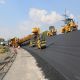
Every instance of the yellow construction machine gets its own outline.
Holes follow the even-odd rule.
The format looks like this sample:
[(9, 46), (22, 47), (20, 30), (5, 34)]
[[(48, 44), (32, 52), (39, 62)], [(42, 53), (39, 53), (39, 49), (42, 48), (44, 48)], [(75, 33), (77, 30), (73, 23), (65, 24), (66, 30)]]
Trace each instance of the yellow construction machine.
[(10, 38), (9, 45), (16, 48), (17, 46), (18, 48), (18, 38), (15, 37), (11, 39)]
[(30, 45), (31, 47), (35, 47), (36, 45), (36, 43), (34, 39), (31, 39), (30, 41)]
[(20, 39), (15, 37), (11, 39), (10, 38), (9, 44), (10, 42), (10, 46), (15, 47), (15, 48), (22, 45), (24, 42), (29, 41), (32, 37), (31, 33), (30, 35), (28, 35)]
[(45, 36), (44, 35), (40, 35), (38, 38), (37, 42), (37, 46), (39, 49), (43, 49), (46, 48), (46, 43)]
[(31, 47), (35, 47), (36, 45), (37, 38), (40, 33), (40, 29), (36, 27), (34, 28), (32, 28), (32, 35), (33, 35), (30, 41), (30, 45)]
[(27, 41), (28, 41), (32, 38), (32, 34), (31, 34), (29, 35), (28, 35), (18, 40), (18, 44), (20, 45)]
[(52, 36), (56, 35), (57, 31), (54, 26), (50, 26), (49, 29), (48, 33), (47, 31), (47, 36)]
[(30, 41), (30, 45), (31, 47), (35, 47), (35, 46), (39, 48), (40, 49), (42, 49), (44, 47), (45, 49), (46, 43), (45, 38), (43, 41), (42, 37), (39, 36), (41, 36), (40, 32), (40, 28), (36, 27), (34, 28), (32, 28), (33, 37), (32, 38)]
[(61, 32), (63, 33), (67, 33), (72, 31), (76, 31), (78, 26), (73, 19), (69, 18), (66, 18), (65, 20), (65, 24), (62, 29)]

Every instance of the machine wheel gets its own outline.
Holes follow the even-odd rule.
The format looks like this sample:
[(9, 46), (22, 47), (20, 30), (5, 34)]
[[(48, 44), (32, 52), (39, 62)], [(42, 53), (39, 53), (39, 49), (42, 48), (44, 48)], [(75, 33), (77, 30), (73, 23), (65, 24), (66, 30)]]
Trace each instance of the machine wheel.
[(62, 33), (66, 33), (65, 29), (62, 29)]
[(55, 35), (56, 35), (56, 32), (52, 33)]
[(71, 27), (71, 31), (76, 31), (78, 29), (76, 27), (74, 28), (75, 27)]
[(43, 47), (41, 47), (41, 49), (45, 49), (47, 47), (45, 46)]
[(49, 36), (49, 32), (47, 32), (47, 36)]

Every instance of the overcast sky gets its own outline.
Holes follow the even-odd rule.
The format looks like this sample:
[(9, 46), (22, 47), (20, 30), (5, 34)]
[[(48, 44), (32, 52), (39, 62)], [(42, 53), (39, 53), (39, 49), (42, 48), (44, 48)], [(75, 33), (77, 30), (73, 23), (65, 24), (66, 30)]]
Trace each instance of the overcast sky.
[(0, 36), (6, 38), (6, 39), (12, 37), (16, 36), (17, 37), (22, 37), (26, 36), (26, 35), (31, 33), (31, 28), (37, 26), (39, 26), (41, 29), (43, 31), (48, 29), (49, 25), (56, 25), (56, 28), (59, 29), (61, 28), (61, 25), (59, 23), (63, 18), (62, 14), (63, 15), (66, 7), (67, 13), (68, 14), (71, 16), (75, 16), (74, 17), (77, 23), (78, 20), (79, 22), (78, 18), (79, 20), (80, 12), (80, 0), (0, 0)]

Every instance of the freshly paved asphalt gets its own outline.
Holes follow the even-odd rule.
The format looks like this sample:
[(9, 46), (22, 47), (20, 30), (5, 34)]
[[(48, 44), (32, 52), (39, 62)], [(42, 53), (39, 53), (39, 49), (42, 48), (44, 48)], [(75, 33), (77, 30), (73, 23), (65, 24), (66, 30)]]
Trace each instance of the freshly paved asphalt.
[[(80, 80), (80, 31), (73, 31), (75, 32), (71, 32), (66, 34), (62, 34), (52, 37), (48, 37), (46, 38), (47, 42), (47, 48), (42, 50), (38, 49), (34, 47), (35, 48), (26, 47), (24, 48), (36, 54), (46, 61), (47, 62), (53, 67), (62, 75), (68, 80)], [(60, 80), (59, 78), (58, 80)]]

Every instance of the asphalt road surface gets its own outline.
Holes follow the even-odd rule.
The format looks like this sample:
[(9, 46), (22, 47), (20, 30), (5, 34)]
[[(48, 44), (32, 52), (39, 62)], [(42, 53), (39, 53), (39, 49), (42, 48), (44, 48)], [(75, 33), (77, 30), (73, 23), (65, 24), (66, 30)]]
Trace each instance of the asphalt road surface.
[[(39, 57), (43, 59), (54, 68), (63, 76), (66, 78), (64, 79), (71, 80), (80, 80), (80, 31), (73, 31), (75, 32), (71, 32), (66, 34), (62, 34), (52, 37), (48, 37), (46, 38), (47, 42), (47, 48), (42, 50), (38, 49), (34, 47), (35, 48), (31, 48), (26, 46), (24, 48), (30, 51), (34, 54), (38, 55)], [(58, 78), (58, 80), (62, 80), (60, 79)]]

